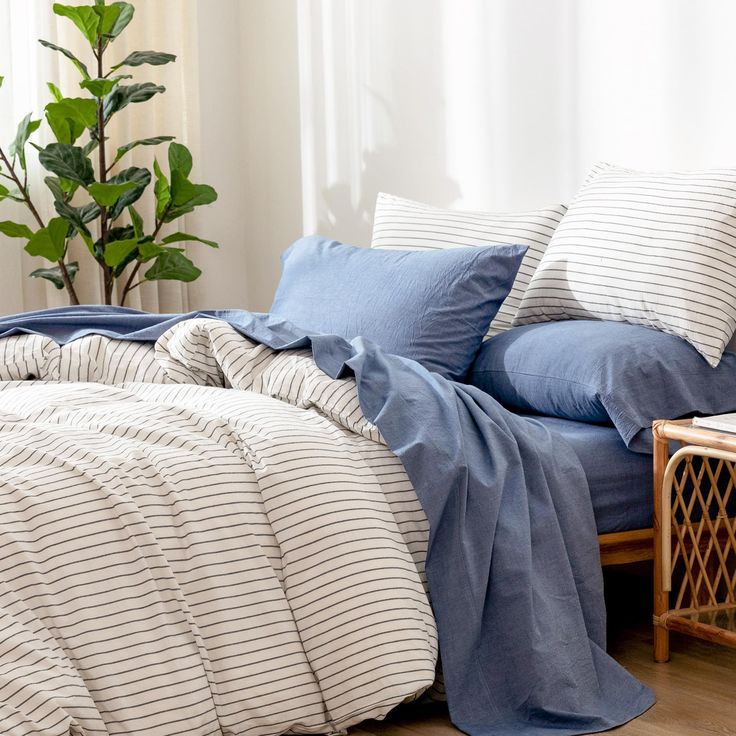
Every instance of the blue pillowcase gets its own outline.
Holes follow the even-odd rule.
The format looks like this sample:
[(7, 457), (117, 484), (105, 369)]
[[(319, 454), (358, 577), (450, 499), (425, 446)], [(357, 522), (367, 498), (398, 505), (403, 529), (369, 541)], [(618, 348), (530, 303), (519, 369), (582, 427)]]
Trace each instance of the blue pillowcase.
[(490, 323), (510, 290), (527, 247), (520, 245), (483, 246), (431, 251), (402, 251), (359, 248), (314, 236), (298, 240), (282, 256), (283, 271), (271, 312), (310, 332), (339, 335), (348, 339), (361, 336), (375, 342), (387, 352), (416, 360), (427, 368), (453, 380), (463, 380), (474, 359)]
[(592, 423), (613, 423), (630, 449), (645, 452), (651, 449), (651, 422), (656, 419), (672, 419), (694, 414), (715, 414), (736, 411), (736, 354), (725, 353), (719, 365), (713, 369), (694, 348), (682, 339), (650, 328), (619, 322), (568, 320), (518, 327), (496, 336), (485, 342), (472, 368), (468, 381), (493, 396), (507, 407), (514, 410)]

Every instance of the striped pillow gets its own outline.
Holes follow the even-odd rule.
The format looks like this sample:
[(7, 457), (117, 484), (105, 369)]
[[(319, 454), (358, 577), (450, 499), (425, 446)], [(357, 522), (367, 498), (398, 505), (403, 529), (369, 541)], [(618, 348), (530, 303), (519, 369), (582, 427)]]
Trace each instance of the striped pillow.
[(688, 172), (639, 172), (600, 163), (593, 168), (552, 239), (525, 294), (514, 323), (521, 324), (569, 319), (595, 319), (619, 321), (648, 326), (680, 337), (691, 343), (712, 366), (716, 366), (736, 327), (736, 169), (717, 169)]
[(550, 206), (536, 211), (512, 214), (497, 214), (484, 212), (441, 209), (380, 192), (376, 204), (371, 248), (407, 250), (427, 250), (500, 244), (524, 244), (528, 248), (510, 292), (491, 324), (487, 337), (509, 329), (525, 290), (553, 233), (566, 211), (565, 205)]

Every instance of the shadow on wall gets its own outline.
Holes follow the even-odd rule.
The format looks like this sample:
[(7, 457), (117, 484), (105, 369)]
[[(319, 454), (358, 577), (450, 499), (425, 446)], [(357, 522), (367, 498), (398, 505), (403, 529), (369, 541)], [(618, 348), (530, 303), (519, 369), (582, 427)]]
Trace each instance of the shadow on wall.
[[(406, 28), (404, 23), (385, 24), (378, 19), (362, 17), (351, 20), (369, 30), (379, 22), (382, 29), (394, 28), (389, 34), (353, 33), (354, 43), (346, 53), (351, 55), (352, 62), (347, 65), (361, 76), (359, 93), (340, 95), (340, 90), (324, 90), (327, 96), (345, 101), (347, 105), (335, 105), (331, 113), (337, 117), (332, 129), (340, 139), (337, 150), (361, 150), (360, 158), (343, 167), (338, 167), (340, 178), (321, 187), (317, 221), (319, 234), (358, 245), (370, 245), (376, 196), (382, 191), (440, 206), (449, 206), (461, 196), (459, 184), (448, 175), (445, 110), (446, 104), (442, 82), (443, 59), (440, 14), (424, 13), (422, 17), (421, 43), (407, 44), (397, 29)], [(401, 12), (401, 5), (390, 4), (391, 13)], [(364, 12), (380, 12), (380, 4)], [(345, 59), (334, 59), (335, 63), (345, 63)]]

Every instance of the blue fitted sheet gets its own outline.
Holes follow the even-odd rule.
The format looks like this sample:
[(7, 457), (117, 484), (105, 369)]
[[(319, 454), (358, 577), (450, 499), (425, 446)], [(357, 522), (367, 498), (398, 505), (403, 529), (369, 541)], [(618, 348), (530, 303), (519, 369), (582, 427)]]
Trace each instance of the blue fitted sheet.
[(626, 446), (616, 428), (551, 417), (533, 416), (544, 426), (561, 434), (578, 456), (588, 481), (598, 533), (618, 532), (651, 527), (653, 506), (652, 456), (631, 451)]

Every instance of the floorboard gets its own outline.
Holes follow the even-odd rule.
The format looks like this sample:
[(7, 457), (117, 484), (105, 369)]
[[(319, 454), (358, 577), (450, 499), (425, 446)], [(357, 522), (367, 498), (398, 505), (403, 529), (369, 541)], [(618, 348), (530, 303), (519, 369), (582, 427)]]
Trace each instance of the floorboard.
[[(648, 592), (651, 584), (647, 565), (607, 573), (606, 582), (609, 616), (609, 652), (656, 692), (657, 702), (653, 708), (641, 717), (612, 732), (619, 736), (736, 736), (736, 650), (721, 647), (678, 635), (671, 636), (671, 661), (666, 664), (655, 664), (652, 659), (651, 611)], [(407, 706), (394, 710), (385, 722), (369, 721), (350, 731), (351, 736), (453, 736), (462, 733), (452, 727), (443, 708)]]

